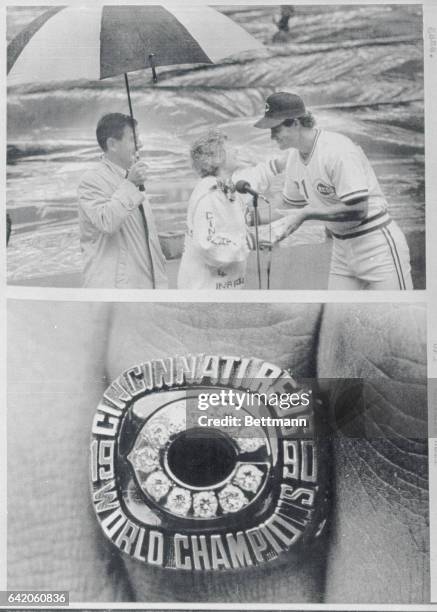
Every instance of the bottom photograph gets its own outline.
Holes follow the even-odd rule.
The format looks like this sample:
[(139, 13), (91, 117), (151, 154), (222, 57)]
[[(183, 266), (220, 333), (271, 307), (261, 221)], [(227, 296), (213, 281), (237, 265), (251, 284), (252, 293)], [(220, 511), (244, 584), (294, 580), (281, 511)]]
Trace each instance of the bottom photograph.
[(116, 303), (8, 300), (7, 529), (8, 591), (42, 591), (57, 605), (134, 602), (154, 606), (159, 603), (246, 604), (424, 604), (430, 601), (426, 328), (425, 304), (314, 304)]

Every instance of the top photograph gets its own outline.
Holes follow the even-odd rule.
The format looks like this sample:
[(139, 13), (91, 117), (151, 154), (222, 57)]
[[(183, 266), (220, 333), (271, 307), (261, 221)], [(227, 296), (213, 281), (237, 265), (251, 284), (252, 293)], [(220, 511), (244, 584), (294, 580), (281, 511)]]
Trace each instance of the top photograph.
[(426, 289), (424, 146), (423, 18), (421, 4), (265, 5), (119, 5), (102, 6), (7, 6), (7, 157), (6, 200), (7, 283), (14, 286), (74, 288), (219, 290), (403, 290)]

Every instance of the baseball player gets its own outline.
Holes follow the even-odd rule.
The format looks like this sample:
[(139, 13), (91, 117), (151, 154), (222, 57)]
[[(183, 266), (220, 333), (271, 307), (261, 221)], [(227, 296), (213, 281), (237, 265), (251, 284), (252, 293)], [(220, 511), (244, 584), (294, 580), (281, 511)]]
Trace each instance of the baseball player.
[(333, 249), (328, 288), (340, 290), (370, 289), (377, 290), (401, 290), (412, 289), (409, 249), (404, 235), (387, 212), (387, 202), (372, 168), (362, 149), (344, 135), (316, 128), (314, 119), (299, 96), (290, 93), (278, 92), (269, 96), (266, 101), (265, 115), (256, 123), (254, 127), (271, 129), (271, 138), (275, 140), (281, 150), (290, 149), (286, 166), (283, 199), (285, 205), (298, 210), (290, 219), (286, 235), (291, 234), (305, 221), (315, 219), (324, 221), (333, 238)]

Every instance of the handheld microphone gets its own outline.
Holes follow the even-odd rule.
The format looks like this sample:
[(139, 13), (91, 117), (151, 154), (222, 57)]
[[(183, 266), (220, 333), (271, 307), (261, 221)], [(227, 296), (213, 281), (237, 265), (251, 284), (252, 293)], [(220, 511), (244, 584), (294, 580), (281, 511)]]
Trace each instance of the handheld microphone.
[(269, 203), (269, 202), (265, 196), (264, 196), (253, 189), (251, 188), (250, 183), (244, 180), (238, 180), (235, 185), (235, 189), (238, 193), (245, 194), (249, 194), (253, 196), (253, 197), (257, 197), (263, 200), (267, 203)]

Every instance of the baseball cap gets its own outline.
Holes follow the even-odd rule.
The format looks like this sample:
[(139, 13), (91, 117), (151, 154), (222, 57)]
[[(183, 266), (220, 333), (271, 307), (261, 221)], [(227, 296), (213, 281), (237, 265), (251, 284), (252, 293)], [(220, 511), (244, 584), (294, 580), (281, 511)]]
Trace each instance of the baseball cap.
[(266, 101), (264, 117), (259, 120), (254, 126), (258, 128), (272, 128), (280, 124), (287, 119), (292, 118), (302, 117), (306, 112), (305, 106), (303, 101), (298, 95), (285, 92), (277, 92), (269, 96)]

